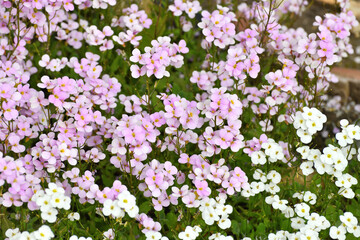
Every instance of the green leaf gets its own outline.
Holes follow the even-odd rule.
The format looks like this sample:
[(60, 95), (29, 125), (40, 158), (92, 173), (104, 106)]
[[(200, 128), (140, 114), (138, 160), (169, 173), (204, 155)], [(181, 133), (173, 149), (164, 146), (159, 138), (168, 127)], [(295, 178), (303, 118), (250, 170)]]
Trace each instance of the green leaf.
[(8, 229), (16, 227), (15, 226), (15, 224), (7, 218), (5, 214), (1, 214), (0, 217), (0, 222), (1, 230), (5, 233)]
[(231, 227), (232, 231), (235, 235), (239, 236), (241, 232), (240, 225), (238, 222), (239, 221), (232, 220), (231, 223)]
[(241, 219), (241, 222), (240, 227), (241, 233), (246, 234), (247, 232), (248, 224), (246, 219)]
[(177, 223), (177, 217), (173, 212), (169, 212), (171, 213), (166, 214), (166, 218), (167, 220), (166, 224), (170, 229), (174, 229), (176, 227)]
[(94, 205), (90, 205), (90, 206), (80, 209), (81, 212), (88, 212), (86, 213), (93, 212), (95, 210), (96, 206)]
[(144, 213), (147, 214), (152, 208), (152, 206), (150, 202), (146, 201), (147, 202), (143, 202), (139, 207), (139, 211), (140, 213)]
[(266, 233), (266, 231), (265, 233), (266, 227), (264, 223), (260, 223), (257, 227), (256, 233), (259, 235), (262, 235)]

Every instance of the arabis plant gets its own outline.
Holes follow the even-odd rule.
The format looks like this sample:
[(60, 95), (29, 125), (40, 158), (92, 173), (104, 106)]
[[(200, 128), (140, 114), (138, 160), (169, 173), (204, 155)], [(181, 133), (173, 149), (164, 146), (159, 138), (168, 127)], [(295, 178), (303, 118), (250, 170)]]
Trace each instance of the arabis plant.
[[(195, 0), (156, 1), (76, 0), (40, 0), (16, 1), (0, 0), (0, 239), (61, 239), (80, 240), (103, 239), (189, 240), (200, 239), (340, 239), (360, 237), (358, 193), (360, 128), (357, 120), (334, 122), (322, 111), (339, 106), (340, 98), (329, 99), (325, 94), (331, 83), (339, 80), (330, 70), (335, 65), (354, 52), (350, 39), (351, 29), (359, 25), (346, 0), (338, 0), (332, 12), (315, 18), (311, 34), (293, 24), (311, 5), (311, 1), (296, 0), (274, 1), (253, 1), (249, 4), (232, 1), (223, 1), (214, 7)], [(331, 133), (324, 126), (337, 125)]]

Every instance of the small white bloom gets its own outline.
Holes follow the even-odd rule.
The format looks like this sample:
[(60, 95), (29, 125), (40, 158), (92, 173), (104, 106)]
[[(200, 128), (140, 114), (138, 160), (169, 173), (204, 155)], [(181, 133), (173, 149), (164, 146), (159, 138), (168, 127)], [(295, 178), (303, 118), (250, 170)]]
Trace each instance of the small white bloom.
[(307, 162), (303, 162), (300, 166), (301, 171), (302, 170), (303, 175), (308, 176), (314, 172), (313, 165), (314, 165), (312, 161), (305, 161)]
[(340, 226), (338, 227), (332, 226), (330, 229), (330, 237), (333, 239), (340, 239), (338, 240), (346, 239), (345, 233), (346, 235), (346, 229), (344, 227)]
[(50, 227), (46, 225), (42, 225), (38, 230), (34, 232), (34, 237), (35, 235), (36, 239), (41, 240), (48, 240), (54, 238), (54, 235)]
[(118, 195), (118, 204), (121, 208), (126, 209), (130, 209), (136, 205), (136, 198), (128, 191), (126, 190), (122, 192)]
[(309, 192), (311, 191), (306, 191), (304, 195), (304, 201), (306, 202), (308, 202), (313, 205), (317, 202), (316, 201), (317, 197), (316, 194)]
[(160, 240), (162, 236), (160, 232), (150, 231), (149, 231), (145, 233), (146, 239), (147, 240)]
[(274, 184), (278, 184), (281, 180), (281, 176), (277, 171), (273, 170), (272, 170), (268, 173), (267, 178), (267, 179), (271, 180)]
[(73, 212), (68, 214), (68, 219), (71, 221), (79, 220), (80, 218), (80, 214), (76, 212)]
[(301, 217), (305, 217), (309, 216), (310, 207), (305, 203), (299, 203), (294, 205), (296, 214)]

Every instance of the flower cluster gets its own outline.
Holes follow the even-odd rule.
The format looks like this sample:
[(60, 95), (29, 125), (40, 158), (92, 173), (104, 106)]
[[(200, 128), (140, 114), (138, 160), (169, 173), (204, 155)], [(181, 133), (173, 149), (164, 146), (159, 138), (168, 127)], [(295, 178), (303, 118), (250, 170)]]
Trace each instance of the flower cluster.
[(123, 32), (121, 32), (117, 35), (113, 36), (113, 40), (121, 45), (125, 46), (126, 42), (129, 42), (136, 47), (139, 45), (139, 41), (143, 38), (139, 34), (144, 28), (148, 28), (152, 25), (152, 20), (148, 17), (144, 10), (140, 10), (136, 4), (132, 4), (129, 8), (124, 8), (123, 11), (124, 15), (123, 15), (118, 18), (113, 18), (112, 21), (111, 27), (118, 27), (125, 28)]
[(51, 223), (55, 223), (57, 219), (58, 209), (62, 209), (69, 210), (71, 206), (71, 198), (65, 195), (65, 190), (61, 187), (58, 186), (54, 183), (49, 183), (48, 187), (44, 190), (40, 190), (35, 193), (32, 197), (32, 201), (36, 202), (36, 205), (40, 208), (41, 214), (41, 218)]
[(20, 232), (19, 229), (20, 228), (10, 229), (12, 228), (7, 229), (6, 233), (5, 234), (7, 238), (4, 240), (14, 240), (25, 239), (44, 240), (49, 240), (54, 238), (55, 236), (51, 229), (48, 225), (42, 225), (39, 229), (30, 233), (27, 231)]
[(234, 39), (236, 33), (235, 30), (235, 24), (232, 22), (236, 21), (236, 15), (232, 12), (231, 12), (229, 8), (225, 7), (218, 6), (218, 9), (211, 13), (205, 10), (201, 12), (202, 17), (201, 21), (198, 25), (202, 30), (202, 32), (205, 37), (205, 42), (203, 42), (202, 46), (206, 47), (211, 45), (214, 41), (214, 45), (220, 48), (225, 48), (226, 46), (234, 44), (235, 40)]
[(110, 215), (114, 218), (121, 218), (125, 216), (125, 211), (131, 218), (135, 218), (138, 214), (139, 213), (139, 209), (136, 203), (136, 199), (129, 191), (125, 190), (121, 192), (118, 195), (116, 200), (106, 199), (103, 204), (104, 204), (102, 211), (105, 216), (110, 216)]
[(174, 4), (169, 5), (169, 10), (173, 12), (174, 16), (180, 16), (185, 12), (189, 18), (194, 18), (197, 13), (202, 10), (199, 1), (193, 0), (195, 1), (185, 0), (186, 1), (180, 0), (175, 0), (174, 3)]
[(168, 37), (158, 37), (158, 39), (151, 41), (152, 47), (145, 47), (145, 53), (141, 54), (140, 49), (134, 49), (130, 58), (130, 61), (134, 63), (138, 63), (142, 65), (141, 69), (138, 65), (134, 64), (130, 66), (132, 77), (137, 78), (146, 74), (149, 77), (153, 75), (159, 79), (164, 77), (169, 77), (170, 73), (165, 68), (169, 66), (173, 66), (179, 69), (184, 63), (183, 56), (177, 53), (186, 53), (190, 50), (186, 46), (186, 42), (182, 39), (179, 44), (171, 43), (171, 39)]
[(185, 230), (185, 231), (179, 233), (178, 237), (183, 240), (194, 240), (198, 237), (200, 232), (202, 232), (202, 229), (198, 226), (190, 227), (192, 226), (187, 226)]
[(218, 198), (217, 201), (212, 198), (210, 198), (205, 200), (201, 201), (199, 209), (201, 213), (203, 219), (207, 225), (213, 225), (215, 221), (221, 229), (225, 229), (230, 228), (231, 224), (231, 222), (228, 216), (232, 213), (233, 209), (231, 205), (225, 205), (225, 199), (223, 198)]
[[(177, 0), (167, 4), (150, 5), (147, 13), (135, 4), (128, 6), (114, 0), (52, 0), (0, 1), (0, 205), (1, 239), (69, 239), (74, 240), (143, 238), (149, 240), (235, 239), (264, 236), (270, 239), (313, 239), (326, 238), (343, 239), (349, 234), (360, 237), (356, 197), (359, 192), (358, 185), (357, 162), (360, 158), (356, 143), (360, 138), (360, 126), (343, 119), (331, 139), (318, 139), (311, 145), (312, 136), (322, 130), (328, 118), (320, 111), (324, 93), (337, 78), (329, 68), (353, 52), (349, 37), (351, 28), (358, 24), (346, 0), (338, 0), (339, 7), (331, 14), (315, 18), (315, 32), (309, 34), (302, 28), (288, 27), (294, 16), (303, 14), (309, 2), (300, 0), (274, 1), (254, 1), (250, 6), (244, 3), (236, 6), (234, 1), (225, 1), (213, 11), (202, 10), (199, 1)], [(340, 101), (337, 97), (326, 108), (336, 107)]]
[(312, 139), (312, 135), (313, 135), (317, 132), (322, 130), (323, 126), (327, 119), (325, 115), (315, 108), (304, 107), (302, 111), (299, 111), (295, 113), (294, 120), (293, 124), (295, 128), (296, 130), (297, 128), (297, 134), (300, 138), (301, 142), (306, 143), (304, 144), (310, 143)]

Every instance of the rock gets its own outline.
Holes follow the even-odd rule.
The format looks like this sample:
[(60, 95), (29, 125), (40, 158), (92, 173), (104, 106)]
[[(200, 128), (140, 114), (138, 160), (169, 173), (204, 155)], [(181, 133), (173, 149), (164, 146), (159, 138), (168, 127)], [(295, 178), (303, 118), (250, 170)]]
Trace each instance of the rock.
[(339, 79), (339, 83), (333, 84), (330, 88), (330, 89), (334, 95), (339, 95), (345, 99), (345, 104), (347, 100), (350, 96), (355, 102), (356, 103), (360, 103), (360, 70), (339, 67), (335, 67), (332, 69), (332, 73), (336, 75)]

